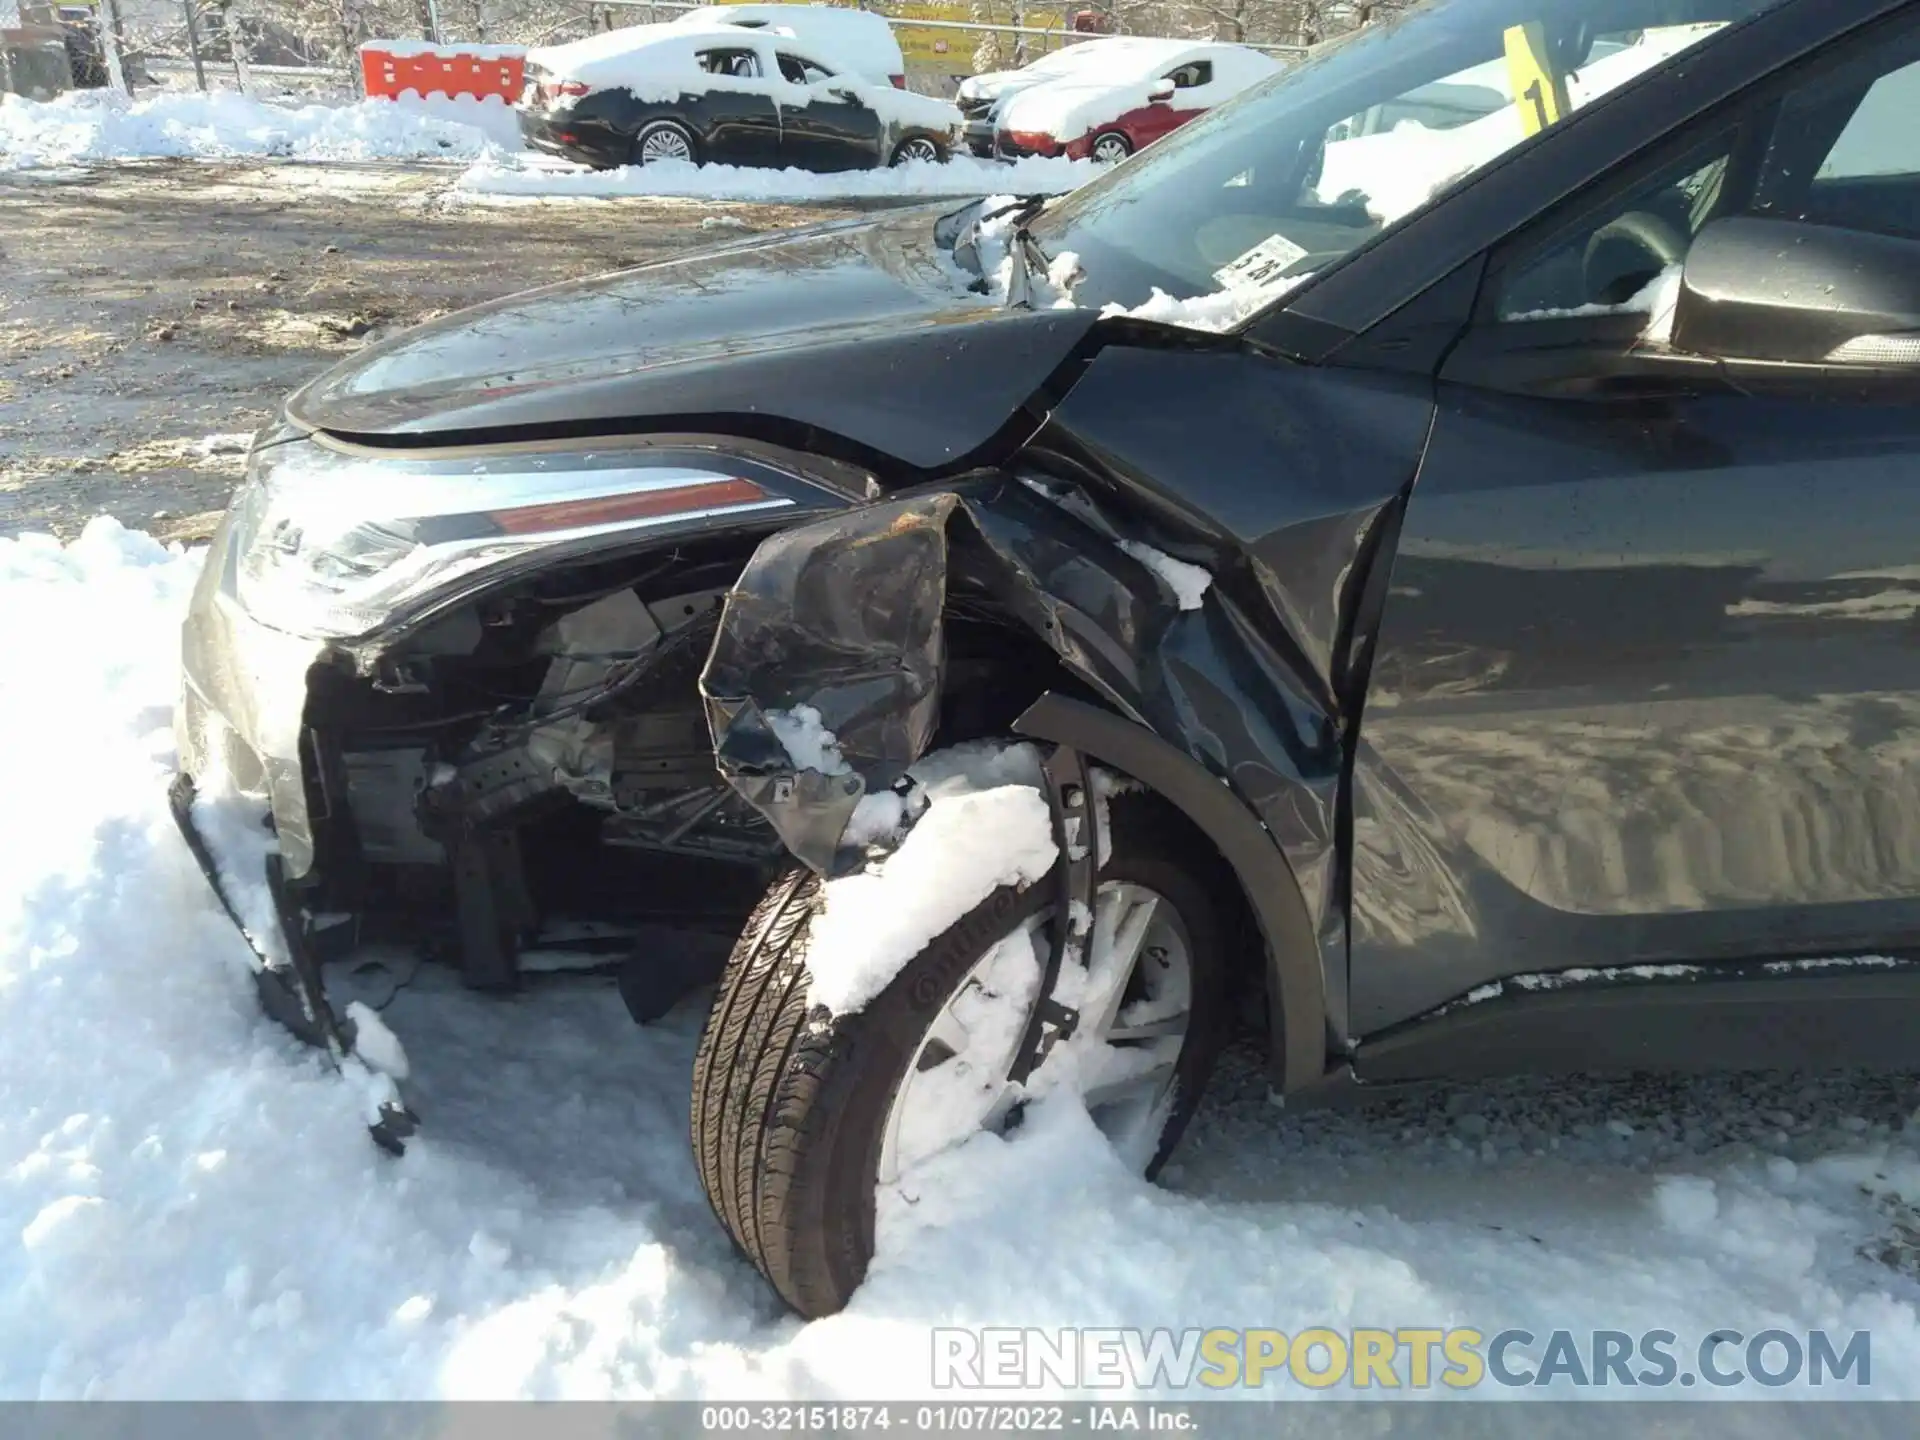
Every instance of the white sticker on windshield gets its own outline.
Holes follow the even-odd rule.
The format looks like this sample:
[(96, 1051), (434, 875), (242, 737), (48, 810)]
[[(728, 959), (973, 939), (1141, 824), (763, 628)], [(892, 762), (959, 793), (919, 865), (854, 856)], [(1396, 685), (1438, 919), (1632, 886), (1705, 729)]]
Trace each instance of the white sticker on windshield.
[(1213, 272), (1213, 278), (1224, 289), (1261, 288), (1279, 279), (1287, 269), (1309, 253), (1305, 248), (1296, 244), (1280, 234), (1274, 234), (1232, 261)]

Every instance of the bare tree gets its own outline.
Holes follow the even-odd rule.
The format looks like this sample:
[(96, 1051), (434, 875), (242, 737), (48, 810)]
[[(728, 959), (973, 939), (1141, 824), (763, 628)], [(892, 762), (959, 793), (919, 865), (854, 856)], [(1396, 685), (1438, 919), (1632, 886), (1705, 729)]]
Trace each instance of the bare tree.
[[(1047, 0), (969, 0), (968, 15), (985, 24), (1053, 23), (1075, 9), (1092, 9), (1106, 18), (1113, 33), (1221, 40), (1264, 45), (1311, 45), (1356, 27), (1379, 22), (1407, 8), (1412, 0), (1081, 0)], [(290, 52), (313, 63), (352, 67), (356, 48), (365, 41), (430, 35), (433, 23), (427, 0), (229, 0), (233, 15), (248, 17), (247, 46), (271, 45), (277, 54)], [(589, 0), (439, 0), (442, 39), (455, 42), (544, 44), (669, 17), (672, 12), (629, 7), (612, 8)], [(180, 0), (122, 0), (135, 44), (167, 53), (186, 53)], [(1009, 30), (981, 33), (971, 59), (976, 71), (1019, 65), (1047, 47)], [(235, 34), (215, 21), (202, 36), (210, 54), (225, 59)], [(887, 13), (890, 0), (859, 0), (864, 7)], [(216, 0), (199, 0), (203, 15), (214, 10)]]

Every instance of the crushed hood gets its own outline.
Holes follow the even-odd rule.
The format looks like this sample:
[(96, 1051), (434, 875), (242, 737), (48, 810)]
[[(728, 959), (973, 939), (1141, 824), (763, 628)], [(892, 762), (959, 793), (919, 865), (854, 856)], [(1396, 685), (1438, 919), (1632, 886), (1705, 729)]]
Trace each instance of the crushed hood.
[(673, 426), (761, 434), (781, 425), (814, 428), (924, 468), (954, 462), (996, 434), (1071, 351), (1095, 319), (1091, 312), (1013, 310), (967, 290), (968, 276), (933, 244), (934, 222), (951, 203), (719, 247), (629, 270), (515, 295), (449, 316), (376, 344), (308, 384), (288, 402), (295, 422), (351, 437), (432, 444), (505, 438), (500, 432), (615, 433)]

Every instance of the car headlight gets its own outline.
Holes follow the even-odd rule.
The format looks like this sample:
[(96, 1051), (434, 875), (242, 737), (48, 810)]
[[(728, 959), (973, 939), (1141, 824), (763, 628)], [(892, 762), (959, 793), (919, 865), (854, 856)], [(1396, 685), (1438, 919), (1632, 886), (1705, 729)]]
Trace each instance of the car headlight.
[(265, 437), (250, 456), (247, 482), (235, 500), (230, 539), (235, 597), (255, 619), (274, 628), (314, 638), (352, 638), (377, 630), (406, 611), (544, 550), (589, 549), (624, 534), (682, 527), (717, 516), (794, 508), (828, 493), (761, 464), (707, 453), (605, 445), (567, 450), (537, 448), (440, 458), (392, 456), (334, 447), (311, 438), (276, 441)]

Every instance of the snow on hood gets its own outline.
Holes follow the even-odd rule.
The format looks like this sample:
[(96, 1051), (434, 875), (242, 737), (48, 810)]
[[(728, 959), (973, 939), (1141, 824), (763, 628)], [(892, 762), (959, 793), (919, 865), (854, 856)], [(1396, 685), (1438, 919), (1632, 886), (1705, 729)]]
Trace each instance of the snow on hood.
[(1017, 92), (1005, 99), (997, 110), (997, 124), (1009, 131), (1053, 136), (1061, 140), (1075, 139), (1101, 124), (1118, 119), (1121, 115), (1149, 104), (1154, 79), (1141, 79), (1124, 82), (1064, 80), (1034, 86)]
[(1020, 68), (980, 73), (964, 79), (958, 89), (958, 99), (997, 99), (1028, 88), (1086, 72), (1096, 58), (1101, 65), (1112, 63), (1132, 48), (1153, 47), (1153, 54), (1172, 53), (1171, 48), (1158, 42), (1134, 40), (1126, 37), (1108, 37), (1071, 43)]
[[(1387, 132), (1329, 143), (1315, 194), (1329, 204), (1354, 191), (1365, 195), (1369, 214), (1387, 225), (1418, 209), (1450, 183), (1476, 170), (1526, 138), (1516, 107), (1509, 105), (1467, 124), (1448, 130), (1431, 130), (1410, 120)], [(1568, 98), (1576, 109), (1622, 85), (1721, 28), (1715, 23), (1649, 29), (1639, 42), (1599, 58), (1568, 77)]]
[(280, 106), (232, 93), (174, 93), (133, 101), (107, 90), (72, 91), (45, 103), (0, 94), (0, 168), (29, 169), (139, 158), (262, 157), (320, 161), (353, 161), (434, 158), (471, 160), (501, 148), (521, 149), (515, 113), (497, 98), (407, 96), (397, 100), (372, 99), (345, 106)]

